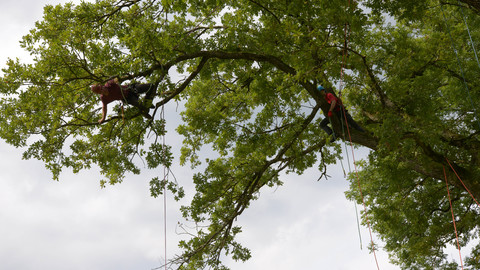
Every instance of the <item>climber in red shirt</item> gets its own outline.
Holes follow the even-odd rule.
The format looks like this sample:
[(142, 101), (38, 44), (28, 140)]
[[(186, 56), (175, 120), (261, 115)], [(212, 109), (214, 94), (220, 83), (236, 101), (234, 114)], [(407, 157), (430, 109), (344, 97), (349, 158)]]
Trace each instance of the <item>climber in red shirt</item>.
[(328, 135), (332, 135), (331, 142), (335, 141), (337, 137), (335, 135), (332, 130), (328, 125), (330, 121), (329, 118), (333, 117), (334, 113), (338, 117), (339, 117), (342, 122), (346, 118), (349, 126), (354, 128), (364, 133), (364, 129), (359, 125), (354, 120), (348, 112), (343, 106), (341, 99), (335, 96), (331, 93), (326, 92), (325, 88), (322, 86), (318, 86), (317, 88), (324, 97), (325, 99), (330, 105), (329, 111), (327, 113), (328, 118), (325, 118), (321, 121), (320, 126)]
[(92, 92), (99, 94), (102, 102), (102, 116), (98, 123), (100, 124), (104, 122), (107, 114), (107, 105), (115, 100), (119, 100), (125, 103), (130, 104), (140, 109), (140, 110), (146, 117), (151, 118), (151, 117), (148, 113), (148, 109), (143, 106), (139, 102), (139, 94), (146, 93), (146, 99), (152, 100), (156, 92), (156, 84), (138, 84), (138, 83), (127, 85), (120, 85), (117, 79), (112, 79), (103, 85), (99, 84), (92, 85), (91, 88)]

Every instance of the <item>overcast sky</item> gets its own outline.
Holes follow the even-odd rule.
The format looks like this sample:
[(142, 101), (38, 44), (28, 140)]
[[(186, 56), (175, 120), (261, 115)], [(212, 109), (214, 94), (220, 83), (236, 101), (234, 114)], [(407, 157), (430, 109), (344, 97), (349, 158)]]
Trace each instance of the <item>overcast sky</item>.
[[(85, 171), (75, 175), (68, 171), (63, 173), (59, 182), (52, 181), (50, 173), (37, 160), (21, 160), (22, 149), (16, 149), (0, 140), (1, 161), (0, 182), (0, 269), (86, 269), (90, 270), (151, 269), (163, 264), (165, 249), (163, 198), (150, 198), (148, 183), (151, 177), (162, 172), (151, 171), (139, 176), (129, 175), (124, 183), (102, 189), (98, 186), (100, 177), (95, 170)], [(367, 228), (361, 227), (362, 250), (357, 227), (355, 204), (344, 197), (348, 185), (339, 166), (331, 166), (329, 170), (330, 180), (317, 181), (318, 172), (311, 170), (300, 176), (289, 176), (284, 178), (285, 185), (275, 189), (263, 189), (260, 199), (254, 202), (237, 221), (244, 228), (239, 240), (252, 251), (253, 258), (245, 263), (227, 262), (233, 270), (263, 270), (267, 269), (286, 270), (296, 269), (309, 270), (319, 269), (358, 270), (377, 269), (374, 256), (366, 248), (370, 240)], [(18, 42), (42, 15), (44, 5), (60, 3), (64, 1), (26, 0), (2, 0), (0, 21), (1, 25), (0, 64), (2, 68), (8, 57), (28, 60), (29, 56), (20, 49)], [(171, 258), (176, 252), (177, 241), (181, 238), (176, 232), (178, 223), (183, 223), (178, 210), (180, 204), (188, 204), (188, 200), (176, 203), (171, 197), (167, 197), (167, 257)], [(175, 134), (174, 129), (178, 123), (178, 116), (174, 105), (166, 109), (169, 128), (167, 143), (172, 144), (177, 155), (182, 138)], [(192, 174), (188, 168), (178, 167), (178, 159), (172, 170), (180, 184), (191, 190)], [(388, 255), (379, 251), (377, 255), (380, 269), (386, 270), (400, 269), (388, 263)], [(356, 158), (365, 157), (366, 151), (355, 150)], [(359, 204), (358, 210), (364, 208)]]

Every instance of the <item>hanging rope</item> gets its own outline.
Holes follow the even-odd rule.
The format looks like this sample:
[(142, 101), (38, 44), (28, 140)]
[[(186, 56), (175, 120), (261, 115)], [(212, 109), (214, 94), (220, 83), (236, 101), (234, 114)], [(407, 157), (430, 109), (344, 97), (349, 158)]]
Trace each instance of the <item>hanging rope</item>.
[[(357, 206), (357, 203), (354, 201), (355, 210), (357, 226), (358, 235), (359, 235), (360, 248), (362, 251), (363, 247), (362, 238), (361, 236), (360, 223)], [(349, 174), (351, 174), (352, 170), (351, 169), (350, 160), (348, 150), (348, 146), (346, 142), (344, 144), (348, 167)], [(343, 136), (345, 139), (345, 128), (343, 118), (340, 117), (342, 129)], [(343, 167), (343, 162), (342, 164), (342, 168), (345, 175), (345, 170)]]
[(468, 85), (466, 81), (464, 72), (454, 41), (447, 21), (444, 10), (443, 5), (444, 4), (440, 4), (442, 13), (446, 26), (451, 42), (453, 50), (456, 56), (457, 62), (458, 65), (460, 70), (461, 76), (463, 80), (464, 86), (465, 89), (473, 110), (475, 118), (478, 124), (480, 131), (480, 121), (477, 114), (476, 108), (471, 97), (470, 91)]
[(459, 242), (458, 236), (455, 219), (451, 198), (449, 190), (448, 182), (446, 174), (445, 168), (443, 165), (443, 170), (445, 178), (446, 185), (448, 197), (449, 202), (452, 216), (453, 223), (455, 231), (455, 233), (459, 255), (461, 265), (461, 269), (463, 270), (464, 269), (463, 264), (463, 262), (461, 254), (461, 250)]
[[(378, 270), (380, 269), (379, 267), (378, 260), (376, 255), (372, 232), (370, 222), (368, 215), (368, 210), (367, 210), (364, 198), (357, 167), (355, 161), (354, 150), (352, 141), (346, 116), (346, 112), (342, 103), (341, 108), (343, 112), (344, 117), (352, 152), (352, 157), (356, 176), (359, 190), (361, 197), (367, 223), (370, 237), (371, 241), (372, 252), (373, 252), (376, 264)], [(346, 66), (348, 56), (348, 52), (349, 32), (348, 22), (346, 22), (344, 28), (344, 46), (342, 60), (340, 79), (339, 96), (340, 98), (343, 87), (344, 77), (344, 70)], [(343, 136), (345, 137), (344, 125), (342, 117), (340, 117), (342, 124)], [(359, 231), (359, 236), (360, 234), (359, 224), (358, 217), (358, 213), (357, 215), (357, 223)], [(348, 0), (348, 9), (350, 6), (350, 0)], [(347, 155), (348, 158), (348, 151), (346, 151)], [(355, 208), (356, 210), (356, 203)], [(361, 236), (360, 239), (361, 242)]]
[[(350, 32), (350, 30), (348, 22), (345, 22), (344, 29), (344, 47), (342, 51), (342, 63), (340, 73), (339, 98), (341, 98), (344, 85), (344, 71), (346, 67), (347, 63), (348, 53), (348, 47)], [(355, 210), (357, 226), (358, 236), (359, 234), (360, 250), (363, 246), (360, 228), (360, 223), (358, 214), (357, 203), (354, 201)], [(349, 173), (351, 173), (351, 169), (349, 156), (347, 146), (345, 142), (345, 151), (347, 159), (347, 163), (349, 168)], [(341, 121), (343, 137), (345, 138), (345, 132), (344, 127), (343, 120), (341, 117)], [(343, 172), (345, 176), (345, 171), (342, 160), (340, 160)], [(348, 0), (347, 8), (350, 9), (350, 0)], [(333, 125), (331, 122), (333, 134), (335, 134), (333, 130)]]
[(364, 198), (357, 167), (355, 159), (354, 150), (353, 144), (349, 127), (344, 106), (342, 106), (344, 118), (350, 143), (352, 154), (353, 163), (358, 186), (363, 205), (368, 228), (371, 241), (371, 245), (375, 260), (376, 264), (378, 270), (380, 269), (379, 267), (378, 260), (376, 255), (372, 232), (370, 222), (368, 215), (368, 210), (367, 210)]
[(450, 167), (453, 171), (465, 189), (470, 195), (472, 199), (476, 202), (476, 203), (480, 208), (480, 204), (479, 203), (470, 191), (466, 186), (462, 180), (459, 176), (455, 169), (454, 169), (452, 165), (448, 159), (449, 158), (445, 158)]
[[(355, 213), (356, 215), (357, 229), (359, 237), (360, 247), (361, 251), (363, 248), (363, 244), (360, 227), (360, 222), (358, 212), (357, 204), (354, 200)], [(351, 169), (349, 156), (348, 151), (348, 146), (346, 142), (344, 144), (346, 156), (347, 156), (347, 161), (349, 172), (350, 175), (352, 171)], [(343, 126), (343, 119), (341, 119), (342, 129), (342, 131), (345, 138), (344, 124)]]
[(474, 43), (469, 29), (466, 17), (463, 11), (463, 4), (462, 6), (459, 0), (457, 0), (457, 4), (462, 8), (460, 8), (466, 27), (469, 37), (470, 41), (477, 63), (480, 69), (480, 62), (478, 58)]
[[(168, 174), (169, 170), (165, 164), (163, 167), (163, 171), (164, 191), (163, 189), (164, 197), (164, 207), (163, 211), (164, 219), (164, 246), (165, 270), (167, 270), (167, 192)], [(166, 143), (165, 134), (163, 131), (162, 138), (162, 150), (164, 157), (164, 162), (166, 159), (166, 153), (165, 155), (166, 147)], [(160, 118), (161, 118), (164, 125), (165, 125), (165, 114), (164, 105), (162, 105), (160, 114)]]
[[(345, 22), (344, 29), (344, 46), (342, 52), (342, 61), (340, 78), (339, 97), (341, 97), (342, 96), (343, 84), (344, 71), (347, 63), (348, 53), (348, 47), (350, 32), (350, 30), (348, 22)], [(350, 0), (348, 0), (348, 9), (350, 9)]]

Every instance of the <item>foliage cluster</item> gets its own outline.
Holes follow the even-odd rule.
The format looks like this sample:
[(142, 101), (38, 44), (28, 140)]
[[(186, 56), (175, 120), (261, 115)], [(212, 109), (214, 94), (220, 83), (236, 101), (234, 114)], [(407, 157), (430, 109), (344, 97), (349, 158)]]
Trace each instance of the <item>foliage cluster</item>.
[[(330, 107), (315, 88), (320, 83), (330, 91), (341, 90), (344, 103), (368, 132), (351, 131), (351, 136), (345, 135), (340, 119), (332, 119), (333, 128), (341, 139), (351, 138), (353, 143), (372, 149), (369, 158), (362, 163), (359, 180), (363, 187), (372, 227), (384, 240), (393, 262), (405, 269), (456, 269), (455, 263), (448, 260), (442, 248), (453, 241), (449, 205), (444, 184), (444, 167), (450, 183), (461, 245), (473, 244), (471, 255), (465, 262), (472, 268), (480, 268), (478, 239), (479, 209), (466, 190), (480, 198), (479, 120), (476, 112), (480, 99), (479, 68), (471, 44), (477, 45), (480, 37), (479, 1), (399, 1), (291, 0), (287, 1), (223, 0), (105, 0), (45, 7), (43, 19), (21, 40), (21, 46), (34, 57), (33, 64), (22, 63), (19, 59), (7, 61), (0, 87), (0, 137), (12, 145), (25, 148), (24, 157), (42, 160), (57, 180), (63, 167), (77, 172), (97, 165), (105, 178), (101, 185), (119, 183), (130, 173), (141, 173), (137, 160), (145, 160), (148, 168), (169, 167), (174, 161), (170, 146), (163, 144), (161, 139), (166, 131), (160, 108), (170, 102), (183, 101), (182, 123), (177, 130), (184, 138), (180, 162), (196, 168), (203, 163), (205, 170), (194, 175), (196, 194), (190, 204), (181, 209), (185, 218), (200, 225), (197, 234), (179, 244), (185, 252), (169, 262), (180, 269), (225, 269), (219, 257), (224, 253), (239, 261), (251, 257), (249, 250), (234, 240), (241, 231), (234, 221), (260, 194), (261, 187), (282, 185), (281, 173), (300, 174), (317, 165), (320, 177), (339, 156), (339, 146), (332, 143), (318, 125)], [(145, 119), (136, 107), (128, 107), (123, 114), (118, 103), (104, 124), (98, 125), (99, 99), (88, 89), (91, 84), (104, 82), (115, 77), (122, 82), (151, 82), (159, 85), (152, 112), (154, 119)], [(151, 180), (152, 197), (160, 195), (166, 185), (180, 199), (183, 195), (182, 187), (157, 177)], [(357, 180), (352, 177), (348, 198), (358, 201)], [(205, 158), (198, 154), (202, 146), (209, 146), (215, 154)], [(465, 184), (461, 183), (451, 168), (455, 169)]]

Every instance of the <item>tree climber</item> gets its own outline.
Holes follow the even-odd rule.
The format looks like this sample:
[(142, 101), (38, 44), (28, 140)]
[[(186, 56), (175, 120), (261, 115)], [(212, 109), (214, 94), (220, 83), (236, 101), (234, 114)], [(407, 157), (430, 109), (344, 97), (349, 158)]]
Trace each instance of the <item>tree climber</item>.
[(349, 126), (354, 128), (364, 133), (364, 130), (359, 124), (355, 122), (353, 118), (343, 106), (341, 99), (335, 96), (331, 93), (327, 93), (324, 87), (320, 85), (317, 88), (326, 100), (330, 105), (330, 107), (327, 114), (329, 118), (325, 118), (321, 121), (320, 126), (328, 135), (332, 135), (330, 142), (334, 142), (337, 138), (330, 127), (328, 125), (333, 114), (334, 113), (339, 117), (342, 122), (346, 118)]
[[(104, 85), (98, 84), (92, 85), (91, 88), (92, 92), (99, 94), (103, 105), (102, 110), (102, 118), (97, 122), (100, 124), (104, 122), (106, 117), (107, 111), (107, 105), (112, 102), (116, 100), (120, 100), (125, 103), (130, 104), (136, 107), (141, 111), (144, 116), (148, 118), (152, 118), (148, 113), (149, 109), (139, 103), (139, 94), (146, 93), (145, 98), (146, 102), (151, 102), (156, 93), (156, 85), (148, 83), (144, 84), (135, 83), (128, 85), (121, 85), (118, 83), (118, 79), (115, 78), (106, 82)], [(150, 105), (147, 107), (152, 108), (152, 106)]]

